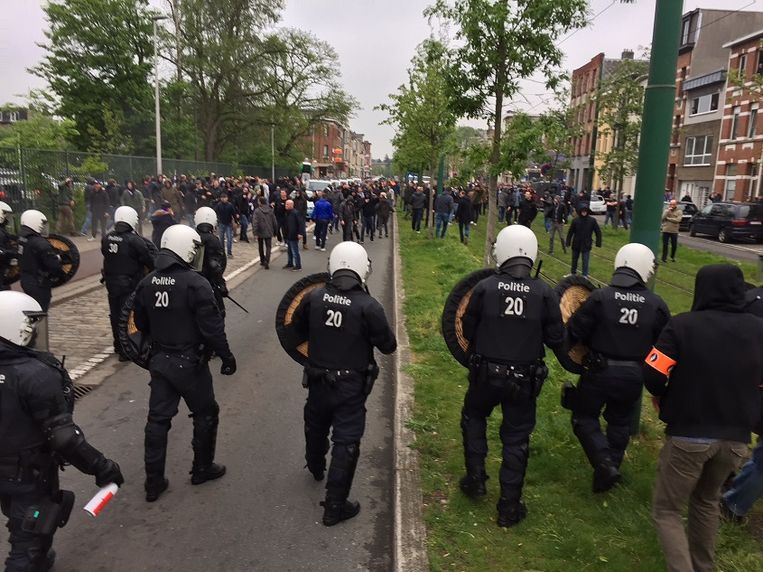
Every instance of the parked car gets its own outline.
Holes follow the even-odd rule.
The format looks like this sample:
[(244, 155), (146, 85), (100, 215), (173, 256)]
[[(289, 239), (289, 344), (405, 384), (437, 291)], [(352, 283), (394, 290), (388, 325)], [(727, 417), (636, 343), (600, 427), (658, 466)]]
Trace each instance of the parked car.
[(707, 205), (693, 217), (689, 228), (690, 237), (702, 234), (717, 237), (719, 241), (724, 243), (736, 240), (754, 240), (763, 243), (763, 203), (734, 203), (722, 202)]
[[(695, 214), (696, 214), (700, 211), (694, 203), (680, 202), (676, 205), (682, 212), (682, 218), (679, 227), (679, 231), (688, 231), (690, 228), (691, 222)], [(664, 205), (665, 210), (669, 206), (669, 202), (665, 202)]]
[(589, 210), (591, 214), (606, 214), (606, 204), (604, 199), (600, 195), (592, 194), (589, 203)]

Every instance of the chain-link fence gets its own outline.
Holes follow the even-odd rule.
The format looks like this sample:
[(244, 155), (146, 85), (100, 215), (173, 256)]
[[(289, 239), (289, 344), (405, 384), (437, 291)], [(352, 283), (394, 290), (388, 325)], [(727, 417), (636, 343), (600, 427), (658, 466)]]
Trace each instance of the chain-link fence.
[[(74, 180), (75, 201), (82, 191), (85, 181), (90, 177), (101, 180), (114, 179), (120, 184), (132, 179), (140, 186), (144, 176), (153, 174), (156, 168), (156, 159), (152, 157), (100, 154), (72, 151), (45, 150), (16, 147), (0, 147), (0, 200), (8, 202), (17, 214), (28, 208), (37, 208), (55, 219), (57, 208), (57, 196), (60, 183), (70, 176)], [(205, 177), (213, 173), (219, 176), (238, 175), (257, 176), (270, 179), (272, 167), (216, 162), (204, 162), (185, 160), (163, 159), (163, 173), (170, 177), (182, 174)], [(276, 178), (295, 174), (286, 169), (275, 169)]]

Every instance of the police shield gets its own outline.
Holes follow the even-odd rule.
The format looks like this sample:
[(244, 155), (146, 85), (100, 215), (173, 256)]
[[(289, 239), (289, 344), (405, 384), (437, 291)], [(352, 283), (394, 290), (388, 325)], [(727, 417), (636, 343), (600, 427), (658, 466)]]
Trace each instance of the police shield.
[(52, 287), (58, 287), (68, 282), (75, 276), (80, 264), (80, 254), (76, 245), (68, 238), (64, 236), (56, 234), (50, 234), (47, 239), (61, 259), (62, 263), (62, 273), (55, 275), (51, 275), (50, 279)]
[(293, 326), (292, 321), (295, 312), (307, 294), (314, 289), (324, 286), (330, 279), (329, 273), (318, 273), (304, 277), (293, 285), (284, 295), (277, 309), (275, 319), (275, 328), (280, 343), (289, 356), (301, 365), (306, 365), (309, 353), (308, 342), (306, 338), (298, 333)]
[(127, 299), (122, 309), (119, 320), (118, 327), (118, 335), (120, 344), (126, 356), (136, 364), (145, 369), (148, 369), (151, 343), (151, 339), (138, 330), (134, 320), (134, 310), (135, 291)]
[(462, 319), (470, 300), (474, 287), (482, 280), (494, 274), (495, 270), (487, 268), (475, 271), (467, 276), (457, 283), (447, 298), (445, 304), (441, 320), (442, 334), (449, 350), (453, 356), (461, 365), (468, 367), (468, 349), (470, 341), (464, 336)]
[[(587, 278), (575, 275), (564, 277), (557, 285), (555, 291), (559, 298), (562, 318), (565, 324), (590, 295), (595, 290), (595, 286)], [(581, 365), (589, 350), (588, 348), (578, 343), (569, 350), (569, 357), (576, 363)]]

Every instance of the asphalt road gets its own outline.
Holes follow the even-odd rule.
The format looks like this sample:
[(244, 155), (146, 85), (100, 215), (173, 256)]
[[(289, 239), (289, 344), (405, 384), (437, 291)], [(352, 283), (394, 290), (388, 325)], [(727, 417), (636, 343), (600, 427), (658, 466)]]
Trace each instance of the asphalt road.
[[(232, 293), (250, 311), (248, 315), (232, 306), (228, 307), (227, 332), (238, 361), (238, 372), (229, 379), (215, 374), (215, 390), (222, 411), (216, 460), (227, 465), (228, 474), (219, 481), (191, 487), (188, 473), (191, 463), (191, 425), (184, 404), (173, 424), (168, 452), (169, 489), (159, 501), (150, 505), (143, 500), (143, 434), (148, 393), (147, 372), (131, 364), (120, 364), (103, 385), (78, 402), (75, 417), (92, 443), (120, 463), (127, 482), (99, 518), (93, 519), (80, 510), (96, 489), (93, 480), (71, 469), (62, 474), (62, 486), (77, 493), (75, 510), (67, 527), (56, 534), (57, 572), (194, 571), (312, 571), (391, 570), (393, 550), (392, 463), (393, 366), (389, 357), (381, 356), (382, 373), (368, 402), (367, 428), (352, 494), (363, 505), (359, 517), (328, 529), (320, 523), (324, 490), (304, 468), (304, 443), (302, 413), (306, 392), (301, 387), (301, 368), (282, 351), (273, 328), (275, 309), (284, 291), (302, 275), (326, 270), (327, 253), (303, 252), (303, 273), (281, 270), (285, 257), (277, 259), (269, 271), (259, 271)], [(375, 268), (369, 286), (391, 316), (393, 280), (391, 268), (392, 239), (366, 243)], [(219, 372), (219, 361), (213, 361), (213, 372)]]

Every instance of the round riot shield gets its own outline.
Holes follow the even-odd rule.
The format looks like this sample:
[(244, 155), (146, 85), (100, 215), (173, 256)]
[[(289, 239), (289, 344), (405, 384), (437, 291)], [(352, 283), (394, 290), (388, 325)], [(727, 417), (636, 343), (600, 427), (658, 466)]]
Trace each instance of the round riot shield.
[[(159, 250), (153, 242), (149, 239), (141, 236), (141, 237), (145, 244), (152, 259), (155, 260), (159, 252)], [(145, 266), (144, 271), (144, 275), (150, 273), (151, 269)]]
[(462, 319), (470, 300), (473, 289), (480, 281), (494, 274), (495, 270), (487, 268), (478, 270), (470, 274), (457, 283), (447, 298), (445, 304), (441, 320), (442, 335), (450, 352), (457, 361), (464, 366), (468, 367), (468, 355), (469, 340), (464, 336)]
[[(566, 324), (569, 319), (586, 300), (591, 293), (596, 289), (592, 282), (586, 278), (578, 275), (571, 275), (562, 279), (557, 285), (555, 289), (560, 301), (560, 306), (563, 322)], [(577, 344), (569, 350), (569, 357), (577, 364), (582, 364), (585, 357), (589, 350), (581, 344)]]
[(135, 291), (127, 299), (122, 309), (118, 324), (118, 335), (120, 344), (126, 356), (136, 364), (145, 369), (148, 369), (150, 353), (151, 339), (138, 330), (134, 320), (134, 309)]
[(62, 265), (62, 273), (57, 275), (50, 276), (51, 286), (55, 288), (68, 282), (75, 276), (80, 264), (80, 256), (78, 248), (70, 239), (64, 236), (56, 234), (51, 234), (46, 238), (53, 247), (57, 254), (61, 257)]
[[(0, 280), (4, 286), (8, 286), (16, 282), (20, 279), (20, 269), (18, 256), (17, 256), (6, 259), (6, 266), (4, 267), (0, 276)], [(9, 239), (9, 250), (18, 252), (18, 244), (15, 236), (11, 236)]]
[(330, 278), (329, 273), (318, 273), (304, 277), (297, 282), (285, 293), (276, 311), (275, 322), (276, 333), (280, 343), (289, 356), (301, 365), (305, 365), (309, 354), (308, 342), (306, 338), (298, 333), (293, 326), (292, 321), (293, 316), (302, 301), (309, 292), (316, 288), (324, 286)]

